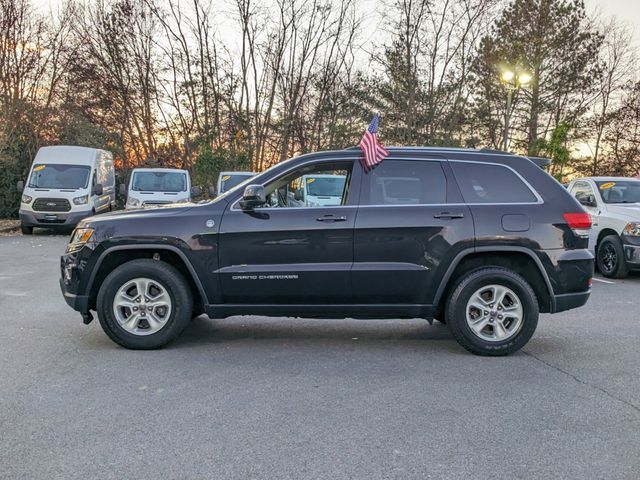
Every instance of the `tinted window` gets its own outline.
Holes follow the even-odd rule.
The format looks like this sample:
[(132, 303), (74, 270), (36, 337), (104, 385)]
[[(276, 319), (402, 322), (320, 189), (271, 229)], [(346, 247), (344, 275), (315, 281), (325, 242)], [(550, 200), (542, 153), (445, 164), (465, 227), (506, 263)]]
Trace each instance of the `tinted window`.
[(446, 202), (446, 178), (439, 161), (423, 161), (417, 160), (411, 161), (385, 160), (372, 171), (366, 174), (364, 181), (369, 183), (368, 188), (365, 186), (363, 190), (361, 204), (368, 205), (441, 204)]
[(466, 203), (521, 203), (536, 202), (537, 198), (526, 184), (512, 170), (499, 165), (459, 162), (450, 162)]

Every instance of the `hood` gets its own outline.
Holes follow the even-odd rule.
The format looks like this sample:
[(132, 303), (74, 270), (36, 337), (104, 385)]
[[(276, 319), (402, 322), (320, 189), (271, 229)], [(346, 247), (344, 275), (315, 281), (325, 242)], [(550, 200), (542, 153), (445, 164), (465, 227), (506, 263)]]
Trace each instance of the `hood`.
[(627, 204), (607, 204), (606, 207), (608, 213), (614, 214), (618, 216), (623, 217), (631, 221), (640, 221), (640, 203), (631, 203)]
[(183, 214), (196, 206), (194, 203), (181, 203), (171, 204), (149, 208), (145, 208), (130, 210), (122, 210), (101, 214), (84, 219), (78, 224), (78, 228), (90, 226), (100, 226), (116, 222), (127, 221), (136, 221), (137, 219), (159, 217), (174, 216)]

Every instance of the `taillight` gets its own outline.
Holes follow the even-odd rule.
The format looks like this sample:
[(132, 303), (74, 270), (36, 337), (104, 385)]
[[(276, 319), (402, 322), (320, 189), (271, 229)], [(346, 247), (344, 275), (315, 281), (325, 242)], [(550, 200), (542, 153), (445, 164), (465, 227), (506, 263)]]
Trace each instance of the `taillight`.
[(589, 234), (589, 230), (592, 225), (591, 218), (589, 214), (585, 212), (578, 213), (564, 213), (563, 216), (568, 225), (573, 231), (576, 235), (584, 238), (588, 238)]

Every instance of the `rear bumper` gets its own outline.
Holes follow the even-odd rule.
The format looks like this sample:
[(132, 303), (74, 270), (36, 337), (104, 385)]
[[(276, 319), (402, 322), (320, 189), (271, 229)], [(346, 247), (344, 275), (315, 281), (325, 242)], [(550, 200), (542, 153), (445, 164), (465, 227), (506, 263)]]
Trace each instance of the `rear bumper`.
[(590, 296), (591, 291), (589, 290), (585, 292), (572, 293), (556, 295), (554, 296), (553, 307), (553, 311), (550, 313), (556, 313), (568, 310), (575, 308), (580, 307), (586, 304)]
[(60, 227), (74, 227), (83, 219), (92, 216), (93, 214), (91, 210), (76, 212), (34, 212), (21, 210), (19, 213), (21, 224), (28, 227), (41, 227), (45, 228)]

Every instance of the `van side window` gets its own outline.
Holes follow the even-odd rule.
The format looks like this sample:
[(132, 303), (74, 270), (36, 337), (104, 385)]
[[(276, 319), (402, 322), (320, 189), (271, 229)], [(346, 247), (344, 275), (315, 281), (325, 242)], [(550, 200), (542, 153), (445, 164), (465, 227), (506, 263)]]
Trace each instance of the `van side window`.
[(360, 205), (398, 205), (441, 204), (446, 203), (446, 178), (443, 170), (440, 161), (412, 160), (407, 161), (388, 159), (382, 162), (370, 172), (364, 175), (363, 182), (368, 182), (368, 186), (364, 183), (360, 201)]
[(450, 163), (460, 187), (462, 195), (466, 203), (532, 203), (537, 202), (537, 197), (518, 175), (508, 168), (502, 165), (451, 161)]

